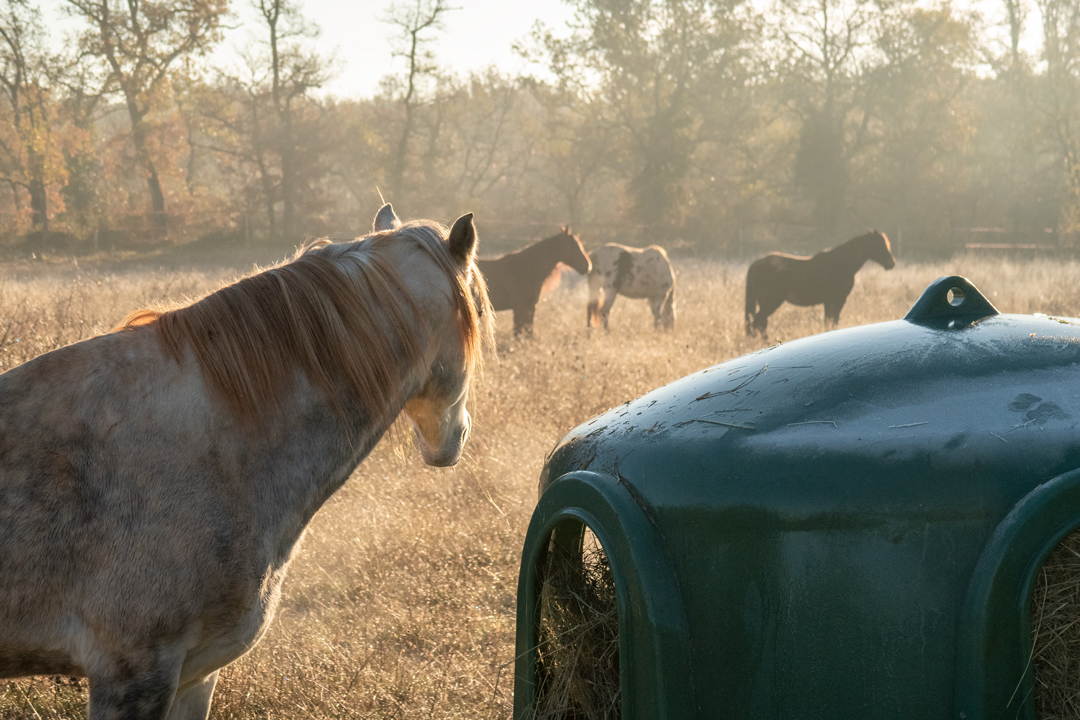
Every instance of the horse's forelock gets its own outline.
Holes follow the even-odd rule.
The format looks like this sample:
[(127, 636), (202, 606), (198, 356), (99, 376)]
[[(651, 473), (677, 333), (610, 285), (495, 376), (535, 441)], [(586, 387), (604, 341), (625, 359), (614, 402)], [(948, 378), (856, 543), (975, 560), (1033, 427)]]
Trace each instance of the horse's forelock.
[(402, 226), (398, 233), (413, 240), (429, 254), (451, 282), (457, 312), (456, 317), (464, 354), (464, 360), (469, 365), (480, 365), (482, 361), (482, 351), (485, 340), (490, 344), (494, 343), (493, 328), (491, 324), (492, 313), (485, 279), (475, 266), (475, 259), (471, 260), (466, 267), (462, 267), (452, 255), (447, 241), (448, 231), (444, 226), (428, 221), (413, 221)]

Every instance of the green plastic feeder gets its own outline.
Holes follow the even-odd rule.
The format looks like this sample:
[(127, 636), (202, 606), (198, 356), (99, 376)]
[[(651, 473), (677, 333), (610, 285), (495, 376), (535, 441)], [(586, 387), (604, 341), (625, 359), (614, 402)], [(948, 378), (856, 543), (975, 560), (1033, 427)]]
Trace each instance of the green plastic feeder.
[(542, 587), (553, 547), (580, 554), (586, 527), (599, 539), (610, 565), (618, 606), (618, 703), (622, 718), (792, 719), (1034, 718), (1030, 599), (1036, 573), (1048, 552), (1080, 523), (1080, 321), (1036, 315), (1002, 315), (963, 277), (945, 277), (931, 285), (903, 320), (830, 332), (770, 348), (695, 373), (597, 417), (571, 431), (551, 453), (540, 478), (540, 498), (526, 536), (519, 585), (514, 718), (531, 718), (538, 704), (538, 631), (543, 618)]

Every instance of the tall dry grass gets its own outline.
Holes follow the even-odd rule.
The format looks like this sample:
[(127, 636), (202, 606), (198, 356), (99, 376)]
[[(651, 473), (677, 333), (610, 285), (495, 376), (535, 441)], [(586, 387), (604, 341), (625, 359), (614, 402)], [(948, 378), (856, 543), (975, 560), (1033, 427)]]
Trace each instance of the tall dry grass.
[[(476, 429), (461, 463), (452, 469), (426, 468), (414, 448), (384, 441), (316, 516), (292, 565), (275, 625), (258, 647), (224, 671), (214, 700), (212, 718), (507, 718), (511, 711), (516, 588), (520, 548), (535, 500), (537, 478), (546, 454), (565, 432), (595, 414), (688, 373), (762, 347), (763, 342), (743, 335), (743, 264), (676, 260), (678, 321), (674, 334), (656, 334), (645, 302), (619, 299), (612, 313), (610, 334), (585, 334), (585, 283), (569, 281), (537, 309), (535, 340), (517, 343), (509, 334), (510, 317), (498, 316), (498, 348), (470, 402)], [(204, 293), (230, 278), (231, 271), (0, 268), (0, 369), (7, 369), (47, 350), (106, 331), (137, 305)], [(944, 274), (966, 274), (1004, 312), (1080, 315), (1080, 264), (1072, 261), (962, 257), (940, 264), (901, 263), (890, 273), (870, 265), (861, 273), (841, 318), (841, 327), (901, 318), (929, 282)], [(0, 682), (0, 718), (84, 718), (87, 685), (65, 679), (37, 678)], [(820, 308), (783, 307), (770, 321), (770, 342), (785, 341), (826, 330)]]

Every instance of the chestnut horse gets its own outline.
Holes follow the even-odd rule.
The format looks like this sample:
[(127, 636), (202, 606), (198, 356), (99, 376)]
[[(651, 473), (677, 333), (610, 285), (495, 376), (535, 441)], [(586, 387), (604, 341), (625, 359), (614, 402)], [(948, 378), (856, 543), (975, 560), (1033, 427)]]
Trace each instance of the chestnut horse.
[(477, 266), (486, 279), (491, 303), (494, 310), (513, 310), (514, 336), (524, 333), (531, 337), (535, 308), (542, 296), (558, 287), (562, 271), (567, 265), (581, 274), (587, 274), (591, 268), (591, 262), (580, 241), (567, 227), (563, 227), (561, 233), (497, 258), (477, 260)]
[(401, 412), (412, 422), (424, 461), (440, 467), (457, 462), (471, 425), (465, 402), (480, 350), (486, 294), (474, 261), (477, 240), (471, 214), (459, 218), (450, 231), (427, 220), (401, 225), (387, 205), (377, 217), (374, 234), (342, 245), (319, 240), (285, 263), (227, 286), (184, 308), (134, 313), (115, 331), (47, 353), (0, 376), (0, 677), (52, 674), (89, 677), (89, 720), (205, 720), (220, 669), (254, 647), (271, 623), (290, 556), (316, 510), (341, 486)]
[(745, 311), (746, 333), (751, 336), (755, 331), (765, 335), (769, 316), (786, 301), (801, 306), (824, 304), (825, 321), (835, 325), (839, 320), (840, 313), (853, 287), (855, 274), (870, 259), (888, 270), (895, 266), (889, 241), (883, 232), (873, 230), (831, 249), (824, 250), (811, 257), (802, 257), (772, 252), (756, 260), (749, 266), (746, 280)]
[(610, 243), (603, 246), (592, 253), (593, 269), (589, 276), (589, 299), (587, 309), (587, 326), (591, 328), (601, 325), (608, 331), (608, 317), (618, 294), (637, 299), (647, 298), (654, 318), (654, 329), (673, 330), (675, 319), (675, 274), (664, 248), (654, 245), (641, 249)]

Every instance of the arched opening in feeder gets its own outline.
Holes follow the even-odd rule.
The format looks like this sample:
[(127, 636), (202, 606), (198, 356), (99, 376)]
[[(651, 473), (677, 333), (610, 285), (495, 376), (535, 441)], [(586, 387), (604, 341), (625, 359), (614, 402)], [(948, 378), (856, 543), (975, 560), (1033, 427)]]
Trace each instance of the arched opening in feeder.
[(1034, 672), (1033, 696), (1037, 718), (1044, 720), (1072, 719), (1080, 717), (1080, 614), (1080, 528), (1063, 539), (1046, 558), (1037, 575), (1031, 601), (1032, 664)]
[(608, 557), (596, 535), (585, 524), (568, 521), (558, 524), (552, 535), (541, 575), (536, 670), (537, 685), (534, 720), (616, 720), (621, 717), (621, 703), (619, 657), (619, 619), (616, 587)]

